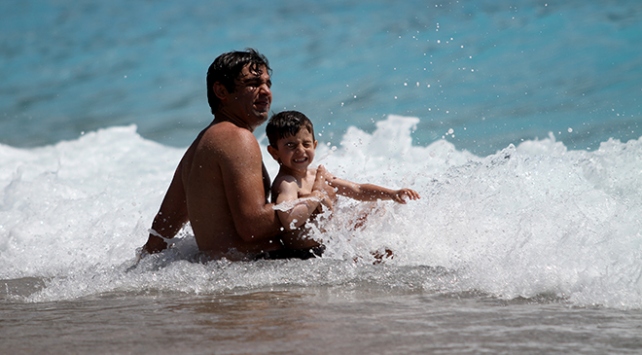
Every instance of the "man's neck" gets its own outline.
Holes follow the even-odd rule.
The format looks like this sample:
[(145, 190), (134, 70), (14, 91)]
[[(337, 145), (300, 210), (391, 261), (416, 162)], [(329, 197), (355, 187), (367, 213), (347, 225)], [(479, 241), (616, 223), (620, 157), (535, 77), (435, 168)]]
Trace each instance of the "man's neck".
[(257, 126), (252, 126), (245, 121), (239, 118), (229, 114), (223, 110), (218, 110), (214, 115), (214, 119), (212, 125), (220, 122), (228, 122), (233, 124), (241, 128), (248, 129), (252, 133)]

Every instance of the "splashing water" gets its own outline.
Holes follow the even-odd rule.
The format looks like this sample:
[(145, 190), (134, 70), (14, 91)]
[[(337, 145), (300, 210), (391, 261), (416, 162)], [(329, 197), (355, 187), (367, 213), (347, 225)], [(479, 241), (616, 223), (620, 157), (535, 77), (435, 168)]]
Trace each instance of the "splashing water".
[[(421, 199), (402, 205), (386, 201), (363, 203), (340, 197), (335, 212), (323, 231), (312, 231), (328, 246), (323, 258), (307, 261), (265, 261), (250, 263), (215, 262), (204, 264), (190, 262), (197, 250), (189, 224), (179, 233), (175, 248), (143, 260), (138, 267), (126, 272), (135, 261), (135, 249), (144, 243), (149, 226), (183, 150), (160, 145), (139, 137), (134, 126), (109, 128), (86, 134), (78, 139), (40, 148), (24, 149), (0, 146), (0, 160), (4, 168), (0, 174), (0, 267), (2, 279), (35, 278), (40, 285), (33, 291), (12, 295), (17, 300), (38, 301), (69, 299), (108, 292), (140, 292), (144, 290), (203, 293), (239, 288), (267, 287), (277, 285), (335, 285), (347, 283), (373, 283), (385, 288), (418, 288), (438, 292), (465, 292), (473, 290), (508, 299), (552, 295), (578, 305), (600, 304), (620, 308), (642, 307), (642, 182), (642, 139), (624, 143), (610, 139), (594, 151), (569, 150), (551, 134), (547, 139), (526, 141), (484, 157), (458, 150), (443, 139), (425, 147), (413, 146), (411, 136), (417, 118), (394, 116), (379, 122), (372, 135), (353, 127), (346, 132), (339, 147), (320, 143), (316, 161), (341, 178), (393, 187), (410, 187), (421, 193)], [(395, 254), (381, 266), (373, 265), (372, 251), (388, 248)], [(263, 148), (266, 165), (273, 177), (277, 168)], [(367, 215), (363, 225), (355, 229), (355, 220)]]

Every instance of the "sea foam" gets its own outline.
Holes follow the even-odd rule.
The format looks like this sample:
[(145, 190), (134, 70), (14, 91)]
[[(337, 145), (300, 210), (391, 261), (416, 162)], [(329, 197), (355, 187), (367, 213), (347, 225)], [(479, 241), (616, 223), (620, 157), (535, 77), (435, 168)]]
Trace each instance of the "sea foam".
[[(276, 285), (334, 285), (365, 282), (378, 284), (383, 288), (420, 288), (430, 292), (460, 292), (477, 291), (507, 299), (553, 295), (577, 305), (599, 304), (611, 307), (634, 308), (642, 307), (642, 139), (621, 142), (609, 139), (594, 151), (570, 150), (553, 136), (509, 146), (485, 157), (460, 150), (442, 138), (427, 146), (412, 145), (412, 133), (419, 119), (391, 115), (371, 133), (350, 127), (336, 147), (320, 141), (315, 164), (323, 164), (334, 175), (357, 182), (369, 182), (393, 188), (409, 187), (418, 191), (422, 199), (402, 205), (389, 201), (362, 203), (340, 197), (334, 216), (327, 221), (324, 232), (316, 231), (313, 236), (328, 245), (324, 258), (306, 261), (216, 262), (201, 264), (190, 261), (197, 250), (189, 224), (178, 234), (175, 248), (145, 259), (135, 268), (136, 250), (146, 241), (147, 231), (184, 149), (157, 144), (138, 136), (135, 126), (107, 128), (49, 146), (26, 149), (0, 145), (0, 279), (37, 278), (44, 284), (36, 293), (13, 295), (16, 299), (30, 301), (71, 299), (113, 292), (172, 292), (213, 293), (236, 288), (270, 287)], [(268, 171), (274, 176), (278, 167), (265, 150), (265, 137), (259, 139)], [(395, 256), (376, 266), (373, 252), (390, 249)], [(365, 217), (365, 224), (355, 228), (355, 220)]]

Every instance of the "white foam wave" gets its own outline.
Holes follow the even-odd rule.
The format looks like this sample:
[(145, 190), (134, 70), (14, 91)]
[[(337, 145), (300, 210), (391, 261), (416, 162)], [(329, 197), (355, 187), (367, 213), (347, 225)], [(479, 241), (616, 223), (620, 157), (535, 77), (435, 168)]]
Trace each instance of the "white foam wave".
[[(610, 139), (594, 151), (572, 151), (551, 137), (525, 142), (482, 158), (458, 149), (442, 139), (426, 147), (412, 146), (411, 134), (417, 122), (416, 118), (392, 116), (378, 123), (376, 131), (370, 134), (351, 127), (338, 147), (320, 144), (316, 163), (324, 164), (333, 174), (351, 180), (393, 187), (410, 187), (421, 193), (421, 200), (402, 205), (390, 202), (360, 203), (341, 198), (336, 215), (329, 221), (325, 232), (316, 236), (324, 240), (328, 248), (322, 260), (242, 263), (216, 262), (203, 265), (188, 261), (197, 252), (189, 226), (184, 229), (174, 250), (144, 260), (138, 267), (126, 272), (135, 260), (135, 249), (145, 242), (148, 228), (183, 151), (141, 139), (134, 127), (116, 127), (93, 132), (74, 140), (36, 149), (18, 149), (0, 145), (0, 279), (33, 277), (45, 280), (45, 286), (34, 294), (14, 296), (31, 301), (78, 298), (109, 292), (182, 292), (205, 293), (237, 288), (269, 287), (276, 285), (331, 285), (366, 282), (388, 287), (420, 288), (437, 292), (479, 291), (507, 299), (552, 294), (579, 305), (600, 304), (612, 307), (642, 308), (642, 138), (624, 143)], [(394, 251), (394, 258), (381, 265), (373, 265), (372, 251), (387, 249)], [(277, 168), (265, 151), (264, 159), (273, 177)], [(367, 214), (364, 227), (354, 228), (355, 219)]]

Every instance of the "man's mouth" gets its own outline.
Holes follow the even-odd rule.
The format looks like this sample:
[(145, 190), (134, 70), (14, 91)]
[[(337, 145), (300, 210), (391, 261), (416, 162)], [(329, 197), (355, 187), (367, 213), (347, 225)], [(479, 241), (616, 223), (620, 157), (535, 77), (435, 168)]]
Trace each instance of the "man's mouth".
[(256, 100), (254, 104), (256, 108), (260, 110), (265, 111), (269, 110), (270, 104), (271, 103), (267, 100)]

